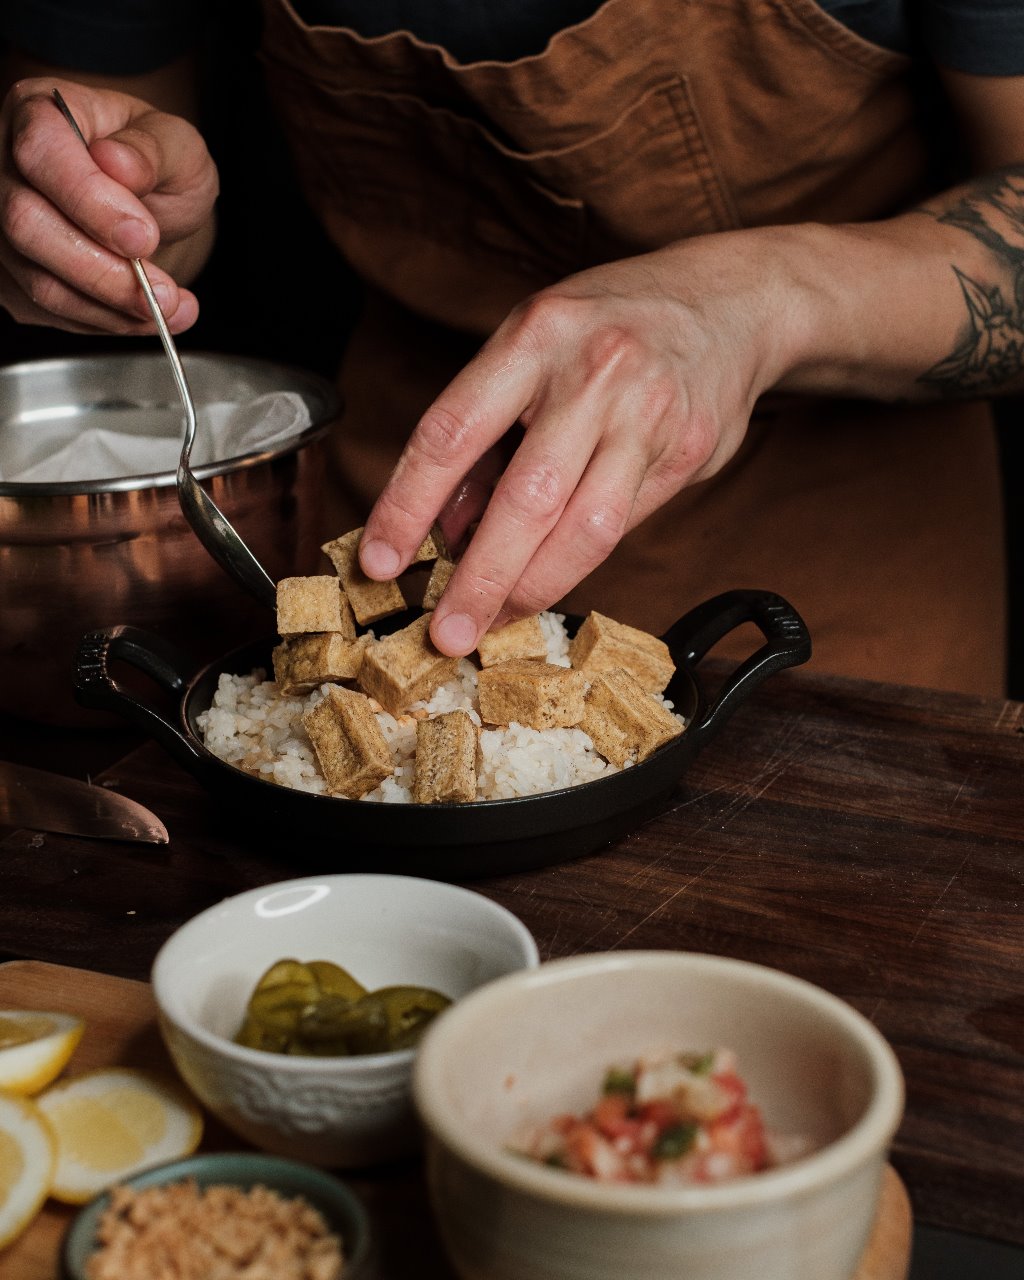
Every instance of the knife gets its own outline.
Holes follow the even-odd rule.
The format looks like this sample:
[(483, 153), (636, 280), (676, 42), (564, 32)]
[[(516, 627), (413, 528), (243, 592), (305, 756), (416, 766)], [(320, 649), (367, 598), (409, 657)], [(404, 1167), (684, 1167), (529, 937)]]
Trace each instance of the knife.
[(153, 813), (138, 803), (111, 790), (82, 781), (31, 767), (0, 761), (0, 824), (95, 838), (163, 844), (169, 843), (166, 827)]

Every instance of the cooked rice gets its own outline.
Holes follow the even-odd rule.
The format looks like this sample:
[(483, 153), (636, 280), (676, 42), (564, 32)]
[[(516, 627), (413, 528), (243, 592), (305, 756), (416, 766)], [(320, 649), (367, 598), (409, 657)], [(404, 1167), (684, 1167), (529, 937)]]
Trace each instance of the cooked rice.
[[(579, 728), (534, 729), (517, 724), (482, 728), (477, 701), (477, 669), (470, 660), (461, 659), (456, 678), (438, 688), (429, 701), (417, 703), (397, 718), (376, 707), (376, 716), (392, 752), (396, 772), (361, 799), (375, 802), (412, 803), (417, 719), (457, 709), (466, 710), (480, 730), (478, 760), (477, 799), (502, 799), (535, 794), (588, 782), (620, 771), (597, 752), (590, 737)], [(304, 696), (284, 696), (261, 669), (247, 675), (221, 674), (211, 707), (196, 718), (206, 747), (219, 758), (263, 779), (316, 794), (330, 794), (302, 720), (303, 713), (323, 699), (325, 685)], [(547, 611), (540, 616), (551, 664), (569, 667), (569, 640), (562, 615)]]

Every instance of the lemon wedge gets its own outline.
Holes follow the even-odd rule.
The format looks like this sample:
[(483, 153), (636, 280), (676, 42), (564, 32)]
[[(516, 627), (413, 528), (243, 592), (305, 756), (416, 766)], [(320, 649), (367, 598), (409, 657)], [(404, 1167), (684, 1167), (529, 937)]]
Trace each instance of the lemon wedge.
[(0, 1249), (12, 1242), (35, 1217), (49, 1192), (56, 1163), (56, 1145), (54, 1135), (34, 1103), (18, 1096), (0, 1092)]
[(50, 1192), (54, 1198), (68, 1203), (81, 1204), (117, 1181), (143, 1169), (192, 1153), (201, 1139), (203, 1124), (199, 1107), (180, 1085), (154, 1074), (129, 1068), (103, 1068), (54, 1084), (34, 1101), (57, 1137), (57, 1161)]
[(84, 1031), (84, 1020), (69, 1014), (43, 1011), (0, 1010), (0, 1089), (16, 1094), (29, 1095), (39, 1092), (57, 1077), (72, 1055)]

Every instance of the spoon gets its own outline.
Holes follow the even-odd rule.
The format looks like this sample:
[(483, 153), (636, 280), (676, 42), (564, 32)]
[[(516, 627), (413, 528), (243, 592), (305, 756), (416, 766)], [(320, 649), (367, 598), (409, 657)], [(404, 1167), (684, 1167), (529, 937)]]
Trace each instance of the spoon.
[[(178, 497), (183, 514), (202, 544), (220, 566), (245, 589), (270, 608), (276, 608), (276, 587), (272, 580), (215, 502), (200, 485), (189, 465), (197, 422), (193, 397), (172, 336), (140, 259), (131, 257), (130, 262), (157, 327), (161, 341), (169, 361), (185, 414), (185, 433), (176, 475)], [(54, 101), (81, 142), (88, 148), (88, 144), (58, 89), (52, 90)]]

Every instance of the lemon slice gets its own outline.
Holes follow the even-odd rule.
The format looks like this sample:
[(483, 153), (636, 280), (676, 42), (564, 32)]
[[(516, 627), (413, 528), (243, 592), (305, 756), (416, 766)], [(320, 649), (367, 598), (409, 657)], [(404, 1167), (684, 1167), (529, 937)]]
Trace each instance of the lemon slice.
[(25, 1096), (37, 1093), (57, 1077), (72, 1055), (84, 1031), (84, 1020), (65, 1013), (17, 1010), (0, 1010), (0, 1089)]
[(123, 1068), (103, 1068), (54, 1084), (34, 1101), (54, 1131), (57, 1144), (57, 1162), (50, 1195), (67, 1203), (82, 1203), (119, 1180), (145, 1168), (190, 1154), (197, 1147), (202, 1133), (202, 1115), (196, 1102), (176, 1083), (145, 1071)]
[(49, 1191), (56, 1163), (56, 1145), (54, 1135), (34, 1103), (23, 1098), (0, 1092), (0, 1249), (10, 1243), (34, 1219)]

